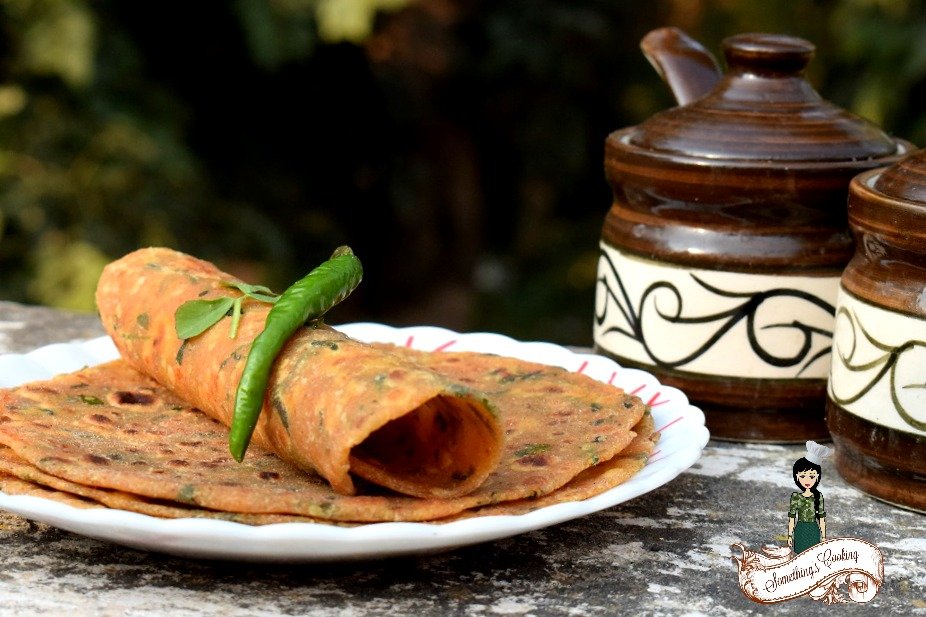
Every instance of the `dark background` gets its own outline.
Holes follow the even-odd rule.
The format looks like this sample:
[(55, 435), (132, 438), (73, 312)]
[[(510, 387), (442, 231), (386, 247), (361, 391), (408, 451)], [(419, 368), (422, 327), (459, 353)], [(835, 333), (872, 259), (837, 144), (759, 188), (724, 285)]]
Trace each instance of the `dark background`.
[(688, 0), (641, 2), (553, 0), (240, 0), (229, 2), (0, 0), (0, 298), (93, 311), (92, 292), (102, 264), (142, 245), (167, 245), (216, 262), (237, 275), (281, 289), (324, 259), (336, 245), (349, 243), (365, 264), (362, 287), (332, 315), (331, 321), (373, 320), (395, 324), (423, 323), (573, 344), (590, 344), (598, 235), (611, 196), (603, 176), (603, 143), (608, 132), (637, 123), (674, 102), (639, 50), (639, 40), (648, 30), (669, 24), (681, 27), (717, 54), (723, 37), (746, 31), (782, 32), (807, 38), (818, 46), (808, 77), (823, 95), (917, 144), (926, 144), (926, 9), (922, 2), (865, 0)]

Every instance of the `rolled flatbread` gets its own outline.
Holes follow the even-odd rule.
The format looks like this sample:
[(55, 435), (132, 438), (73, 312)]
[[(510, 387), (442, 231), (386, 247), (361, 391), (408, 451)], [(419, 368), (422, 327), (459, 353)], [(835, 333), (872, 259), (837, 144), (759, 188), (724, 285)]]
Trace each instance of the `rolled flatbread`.
[[(480, 394), (391, 352), (353, 340), (329, 327), (302, 327), (287, 343), (276, 359), (253, 440), (278, 454), (282, 459), (318, 473), (337, 491), (348, 496), (357, 492), (352, 475), (406, 495), (430, 498), (450, 498), (467, 494), (477, 488), (497, 465), (504, 441), (501, 424), (493, 409)], [(231, 424), (236, 390), (252, 342), (263, 328), (270, 305), (246, 299), (237, 336), (229, 337), (229, 317), (199, 335), (183, 342), (176, 336), (174, 314), (185, 301), (239, 294), (224, 283), (239, 280), (208, 262), (165, 248), (140, 249), (106, 266), (98, 284), (96, 299), (102, 322), (126, 362), (225, 425)]]

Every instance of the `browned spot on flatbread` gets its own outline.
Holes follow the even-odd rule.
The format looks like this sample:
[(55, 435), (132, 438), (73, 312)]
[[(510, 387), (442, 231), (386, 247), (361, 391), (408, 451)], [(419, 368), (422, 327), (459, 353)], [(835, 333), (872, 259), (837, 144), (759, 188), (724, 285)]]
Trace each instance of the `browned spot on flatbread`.
[(86, 454), (82, 457), (82, 460), (88, 463), (95, 465), (108, 465), (110, 461), (104, 457), (94, 454), (90, 453)]
[(151, 393), (136, 391), (118, 391), (112, 394), (111, 400), (117, 405), (151, 405), (155, 403), (156, 399)]

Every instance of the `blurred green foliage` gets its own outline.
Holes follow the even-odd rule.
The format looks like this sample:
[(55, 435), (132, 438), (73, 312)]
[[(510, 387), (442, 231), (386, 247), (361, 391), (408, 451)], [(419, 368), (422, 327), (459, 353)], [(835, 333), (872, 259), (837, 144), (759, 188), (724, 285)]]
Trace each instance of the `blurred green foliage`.
[(142, 245), (169, 245), (213, 261), (247, 279), (280, 288), (325, 258), (334, 246), (349, 242), (364, 262), (367, 275), (360, 292), (334, 317), (494, 330), (522, 338), (590, 344), (598, 234), (610, 197), (601, 171), (605, 135), (674, 103), (638, 50), (638, 41), (650, 28), (677, 24), (715, 51), (725, 36), (744, 31), (784, 32), (810, 39), (819, 48), (808, 75), (822, 95), (917, 143), (926, 143), (926, 117), (918, 103), (926, 89), (926, 8), (915, 0), (681, 0), (644, 3), (597, 0), (243, 0), (197, 3), (96, 0), (0, 0), (0, 298), (92, 311), (95, 282), (104, 263)]

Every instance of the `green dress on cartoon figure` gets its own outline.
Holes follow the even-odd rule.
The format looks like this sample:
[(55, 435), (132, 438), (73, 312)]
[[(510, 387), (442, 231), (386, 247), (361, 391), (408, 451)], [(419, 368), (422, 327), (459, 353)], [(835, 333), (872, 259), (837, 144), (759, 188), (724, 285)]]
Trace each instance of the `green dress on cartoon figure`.
[[(813, 495), (806, 496), (799, 492), (793, 492), (790, 497), (789, 512), (789, 518), (796, 519), (793, 531), (793, 553), (799, 553), (821, 542), (821, 533)], [(824, 499), (820, 494), (819, 501), (819, 516), (825, 518)]]

